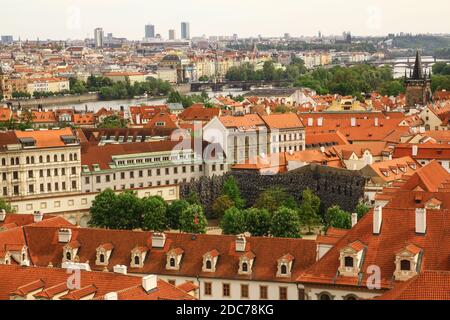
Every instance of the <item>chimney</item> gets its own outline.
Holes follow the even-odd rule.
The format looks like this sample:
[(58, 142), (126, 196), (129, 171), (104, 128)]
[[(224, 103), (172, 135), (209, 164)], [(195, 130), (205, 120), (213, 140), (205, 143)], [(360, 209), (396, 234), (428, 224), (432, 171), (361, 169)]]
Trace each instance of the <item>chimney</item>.
[(382, 220), (382, 207), (380, 206), (376, 206), (373, 211), (373, 234), (380, 234), (381, 230)]
[(317, 119), (317, 123), (319, 127), (322, 127), (323, 125), (323, 118), (321, 117)]
[(0, 222), (4, 222), (6, 217), (6, 212), (3, 208), (0, 212)]
[(142, 286), (145, 291), (148, 292), (157, 288), (157, 276), (155, 275), (149, 275), (142, 278)]
[(375, 117), (374, 122), (375, 127), (378, 127), (379, 123), (379, 121), (378, 117)]
[(426, 233), (426, 208), (416, 208), (415, 213), (415, 230), (417, 234), (422, 234), (422, 235)]
[(321, 153), (325, 153), (325, 147), (321, 146), (323, 147), (320, 147), (320, 149)]
[(315, 119), (311, 118), (308, 118), (308, 126), (313, 126), (313, 120)]
[(356, 118), (351, 118), (351, 127), (356, 127)]
[(355, 225), (356, 225), (358, 221), (358, 217), (357, 213), (352, 213), (351, 218), (352, 229)]
[(246, 240), (245, 236), (241, 235), (238, 235), (236, 238), (235, 243), (236, 241), (236, 252), (245, 252), (246, 244)]
[(115, 265), (113, 268), (113, 272), (116, 273), (120, 274), (127, 275), (127, 266), (123, 265)]
[(40, 211), (34, 211), (34, 216), (33, 214), (34, 219), (34, 223), (41, 222), (43, 219), (43, 213)]
[(70, 229), (59, 229), (58, 234), (58, 242), (61, 243), (69, 243), (71, 240), (72, 234), (72, 230)]
[(163, 233), (158, 233), (154, 232), (152, 236), (152, 247), (155, 248), (164, 248), (166, 237), (167, 236)]
[(106, 294), (105, 293), (104, 300), (118, 300), (118, 296), (117, 292), (111, 292)]
[(412, 148), (412, 156), (415, 157), (418, 155), (418, 147), (417, 145), (413, 145)]

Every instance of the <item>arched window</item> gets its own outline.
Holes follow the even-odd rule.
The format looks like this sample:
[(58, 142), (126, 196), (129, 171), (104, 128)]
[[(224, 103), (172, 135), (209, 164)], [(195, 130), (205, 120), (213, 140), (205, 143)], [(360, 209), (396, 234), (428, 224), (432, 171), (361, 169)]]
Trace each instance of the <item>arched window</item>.
[(242, 262), (242, 271), (244, 272), (248, 272), (248, 265), (245, 261), (243, 264)]
[(31, 164), (34, 164), (35, 163), (35, 159), (34, 156), (31, 156)]
[(411, 269), (411, 264), (409, 260), (401, 260), (400, 267), (401, 271), (410, 271)]
[(351, 257), (345, 257), (345, 267), (354, 267), (354, 259)]
[(281, 271), (280, 269), (281, 273), (281, 274), (286, 275), (287, 273), (287, 267), (284, 263), (282, 266), (281, 264)]
[(15, 163), (15, 159), (13, 158), (10, 159), (11, 165), (14, 165)]
[(100, 262), (103, 263), (105, 262), (105, 258), (104, 254), (100, 254), (99, 259)]
[(15, 159), (16, 165), (17, 165), (21, 164), (20, 163), (19, 157), (16, 157), (16, 161)]
[(134, 263), (135, 265), (139, 265), (140, 264), (140, 260), (139, 256), (136, 255), (134, 258)]
[(27, 155), (26, 160), (26, 164), (30, 164), (30, 159)]
[(344, 300), (358, 300), (358, 298), (354, 295), (351, 294), (346, 296), (345, 295)]
[(72, 161), (73, 161), (73, 156), (71, 153), (69, 156), (69, 160)]
[(66, 258), (67, 260), (71, 260), (71, 253), (69, 252), (66, 253)]
[(170, 258), (169, 265), (170, 263), (170, 267), (175, 267), (175, 259), (174, 258)]
[(77, 153), (75, 153), (74, 156), (74, 161), (77, 161)]
[(50, 155), (47, 155), (47, 157), (46, 162), (49, 163), (50, 161)]
[(39, 162), (42, 163), (43, 163), (43, 157), (41, 156), (39, 156)]
[(211, 260), (207, 260), (206, 263), (206, 268), (207, 270), (211, 270), (212, 269), (212, 265)]
[(2, 158), (2, 165), (5, 166), (6, 166), (6, 159), (4, 158)]
[(65, 161), (65, 155), (63, 154), (61, 154), (61, 160), (62, 162)]
[(332, 300), (332, 298), (330, 294), (325, 292), (324, 293), (320, 293), (319, 296), (319, 300)]
[(22, 261), (26, 260), (26, 255), (24, 252), (22, 255)]
[(54, 155), (54, 162), (57, 162), (58, 160), (58, 159), (57, 155)]

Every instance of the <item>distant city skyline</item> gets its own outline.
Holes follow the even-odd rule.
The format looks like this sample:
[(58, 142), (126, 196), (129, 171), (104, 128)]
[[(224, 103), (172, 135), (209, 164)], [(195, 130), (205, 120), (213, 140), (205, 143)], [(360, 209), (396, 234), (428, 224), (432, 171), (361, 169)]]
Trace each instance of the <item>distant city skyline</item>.
[[(190, 23), (190, 37), (205, 35), (230, 36), (237, 34), (241, 37), (257, 36), (257, 35), (282, 37), (287, 32), (293, 37), (318, 35), (319, 29), (325, 37), (331, 34), (338, 35), (345, 31), (351, 31), (355, 35), (370, 35), (377, 36), (400, 32), (415, 33), (449, 33), (447, 14), (450, 10), (450, 2), (446, 0), (429, 0), (424, 6), (414, 6), (407, 0), (390, 1), (384, 0), (361, 1), (353, 0), (317, 0), (313, 3), (300, 0), (279, 0), (275, 6), (270, 2), (254, 0), (239, 1), (235, 0), (216, 0), (212, 6), (204, 0), (168, 0), (157, 4), (144, 0), (130, 0), (125, 3), (120, 0), (103, 1), (97, 0), (68, 0), (63, 3), (50, 0), (39, 0), (33, 1), (18, 0), (2, 5), (1, 33), (25, 40), (46, 39), (59, 40), (93, 38), (94, 28), (101, 27), (106, 32), (133, 40), (141, 40), (144, 36), (144, 26), (150, 21), (155, 27), (155, 33), (165, 35), (172, 29), (181, 35), (180, 24), (185, 21)], [(434, 10), (425, 10), (426, 7)]]

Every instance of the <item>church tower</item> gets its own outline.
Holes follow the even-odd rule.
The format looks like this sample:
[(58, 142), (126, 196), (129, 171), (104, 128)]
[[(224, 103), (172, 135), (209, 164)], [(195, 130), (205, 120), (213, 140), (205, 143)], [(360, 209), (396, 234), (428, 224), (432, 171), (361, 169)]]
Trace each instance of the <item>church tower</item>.
[(418, 50), (416, 53), (416, 58), (414, 68), (409, 78), (405, 79), (406, 91), (406, 100), (405, 111), (407, 112), (411, 109), (416, 107), (417, 105), (424, 106), (432, 100), (431, 81), (430, 75), (427, 75), (427, 72), (423, 70), (420, 52)]

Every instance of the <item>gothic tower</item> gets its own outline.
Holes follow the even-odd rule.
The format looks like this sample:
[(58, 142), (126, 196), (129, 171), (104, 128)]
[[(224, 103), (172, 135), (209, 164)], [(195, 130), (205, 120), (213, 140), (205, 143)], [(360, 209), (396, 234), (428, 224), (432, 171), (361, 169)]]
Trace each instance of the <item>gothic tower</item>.
[(411, 108), (415, 108), (417, 106), (423, 106), (432, 100), (431, 84), (431, 80), (430, 75), (427, 75), (427, 72), (423, 70), (421, 56), (418, 50), (416, 53), (416, 58), (414, 68), (409, 78), (405, 79), (406, 91), (406, 100), (405, 111), (408, 112)]

